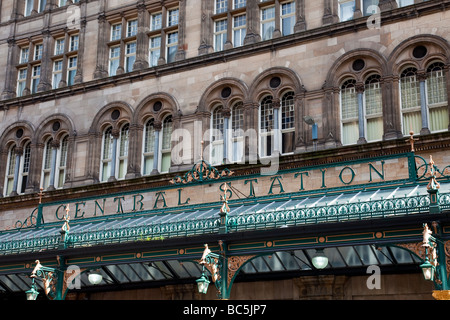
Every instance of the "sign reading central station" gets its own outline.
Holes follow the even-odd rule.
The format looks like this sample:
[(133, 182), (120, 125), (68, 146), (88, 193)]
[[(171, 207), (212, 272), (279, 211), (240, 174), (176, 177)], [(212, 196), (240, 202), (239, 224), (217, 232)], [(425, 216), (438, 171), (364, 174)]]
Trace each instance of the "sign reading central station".
[[(184, 184), (129, 194), (123, 194), (106, 197), (93, 198), (70, 203), (70, 219), (80, 219), (110, 215), (132, 213), (137, 213), (149, 210), (158, 210), (158, 213), (167, 208), (175, 208), (190, 205), (212, 203), (220, 201), (220, 196), (226, 191), (228, 199), (232, 200), (240, 198), (254, 198), (262, 196), (313, 191), (323, 191), (327, 189), (349, 186), (358, 186), (409, 179), (408, 158), (404, 157), (367, 162), (362, 162), (324, 167), (301, 168), (297, 170), (268, 176), (262, 175), (256, 177), (229, 179), (225, 182), (221, 179), (195, 184)], [(66, 204), (50, 205), (43, 206), (44, 221), (49, 222), (63, 220), (66, 213)], [(228, 187), (224, 188), (226, 182)]]

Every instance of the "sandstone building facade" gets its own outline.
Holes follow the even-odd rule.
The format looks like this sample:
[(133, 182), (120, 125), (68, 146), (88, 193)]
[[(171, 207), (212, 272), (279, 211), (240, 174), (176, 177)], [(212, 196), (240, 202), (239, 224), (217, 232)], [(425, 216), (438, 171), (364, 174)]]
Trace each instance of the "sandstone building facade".
[[(450, 1), (386, 0), (194, 0), (134, 1), (120, 0), (8, 0), (0, 4), (0, 76), (1, 90), (0, 115), (0, 229), (7, 234), (36, 226), (30, 214), (38, 203), (51, 203), (58, 214), (46, 218), (46, 223), (63, 221), (58, 205), (66, 201), (86, 203), (98, 196), (163, 188), (202, 159), (219, 168), (231, 168), (237, 177), (245, 176), (263, 164), (276, 164), (276, 170), (349, 162), (372, 156), (377, 162), (383, 157), (410, 151), (410, 138), (415, 141), (415, 152), (427, 160), (431, 154), (438, 167), (445, 168), (450, 163), (449, 144), (450, 47), (449, 43)], [(311, 188), (313, 172), (279, 180), (261, 178), (258, 182), (235, 182), (234, 198), (240, 190), (255, 198), (281, 193), (324, 189), (327, 174), (327, 188), (350, 187), (357, 183), (358, 172), (353, 168), (335, 173), (317, 171), (317, 186)], [(173, 205), (218, 202), (223, 188), (212, 191), (202, 188), (171, 192), (153, 194), (145, 209), (164, 209)], [(92, 205), (72, 206), (72, 223), (99, 212), (120, 215), (128, 210), (117, 207), (121, 200), (100, 203), (98, 199)], [(286, 299), (303, 297), (314, 282), (303, 279), (282, 285), (295, 287)], [(353, 292), (335, 276), (331, 282), (341, 289), (339, 294), (312, 293), (310, 297), (351, 298)], [(401, 297), (427, 297), (426, 283), (405, 291), (390, 293)], [(364, 174), (384, 178), (384, 160), (367, 167)], [(398, 177), (404, 173), (404, 166), (386, 163), (386, 170)], [(135, 213), (140, 197), (122, 200)], [(444, 169), (440, 177), (444, 183), (449, 175)], [(367, 294), (354, 289), (353, 298)], [(201, 189), (204, 198), (195, 203)]]

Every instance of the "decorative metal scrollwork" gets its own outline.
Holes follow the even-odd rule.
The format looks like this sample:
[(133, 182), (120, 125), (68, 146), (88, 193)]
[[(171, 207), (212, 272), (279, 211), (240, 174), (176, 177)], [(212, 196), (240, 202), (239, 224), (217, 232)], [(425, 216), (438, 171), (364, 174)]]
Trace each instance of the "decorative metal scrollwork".
[(171, 183), (176, 185), (181, 184), (185, 184), (197, 182), (201, 182), (215, 180), (228, 176), (231, 176), (234, 172), (226, 168), (220, 171), (204, 160), (201, 160), (195, 164), (191, 170), (187, 172), (184, 176), (175, 176), (171, 181)]

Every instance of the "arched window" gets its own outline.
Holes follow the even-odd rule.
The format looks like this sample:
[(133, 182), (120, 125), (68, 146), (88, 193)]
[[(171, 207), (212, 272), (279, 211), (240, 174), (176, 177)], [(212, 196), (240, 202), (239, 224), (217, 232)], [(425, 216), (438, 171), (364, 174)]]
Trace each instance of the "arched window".
[(260, 107), (260, 153), (261, 158), (265, 156), (270, 156), (274, 150), (273, 148), (274, 130), (274, 120), (273, 97), (271, 96), (266, 96), (261, 100)]
[(146, 122), (144, 132), (143, 161), (143, 165), (142, 167), (143, 171), (143, 175), (149, 175), (153, 168), (154, 159), (155, 155), (155, 136), (154, 119), (151, 119)]
[(294, 92), (288, 92), (284, 94), (281, 100), (281, 143), (282, 143), (281, 147), (282, 153), (289, 153), (294, 151), (295, 139), (295, 110), (294, 103), (295, 103), (294, 96)]
[(112, 127), (108, 127), (104, 132), (103, 134), (102, 145), (101, 176), (100, 180), (103, 181), (107, 181), (107, 180), (110, 176), (112, 160), (113, 148), (113, 146)]
[(32, 143), (28, 142), (23, 149), (19, 149), (15, 146), (11, 147), (8, 153), (8, 159), (6, 177), (5, 176), (4, 195), (6, 196), (10, 195), (23, 194), (26, 188), (30, 165), (31, 148), (31, 144)]
[(106, 181), (109, 179), (124, 179), (127, 171), (128, 148), (129, 128), (129, 124), (123, 125), (118, 134), (114, 134), (112, 127), (108, 127), (103, 134), (102, 145), (101, 168), (101, 174), (100, 181)]
[(366, 128), (365, 137), (368, 142), (373, 141), (381, 140), (383, 135), (383, 129), (382, 106), (382, 98), (380, 80), (381, 77), (377, 74), (369, 76), (365, 81), (364, 94), (364, 114), (366, 123), (365, 128)]
[(44, 190), (50, 187), (58, 188), (62, 188), (64, 184), (65, 180), (65, 174), (67, 157), (68, 137), (69, 136), (65, 135), (60, 143), (54, 143), (54, 140), (52, 138), (48, 139), (45, 145), (43, 159), (43, 164), (41, 178), (41, 186)]
[(143, 160), (142, 171), (143, 175), (148, 175), (163, 172), (168, 172), (171, 165), (171, 146), (172, 124), (172, 116), (170, 115), (164, 118), (161, 126), (155, 126), (155, 120), (151, 119), (146, 122), (144, 131)]
[(400, 91), (402, 122), (402, 131), (404, 135), (408, 135), (411, 129), (415, 133), (419, 133), (422, 127), (421, 108), (421, 104), (420, 85), (417, 79), (417, 69), (413, 67), (410, 67), (403, 70), (400, 77)]
[(172, 123), (172, 116), (170, 115), (166, 117), (163, 119), (162, 132), (161, 159), (161, 165), (160, 172), (168, 172), (170, 168), (171, 164), (171, 147)]
[(271, 155), (275, 150), (283, 154), (292, 152), (294, 151), (295, 133), (295, 128), (294, 124), (295, 118), (294, 93), (290, 91), (281, 96), (281, 103), (280, 107), (274, 106), (273, 96), (270, 95), (265, 97), (261, 100), (260, 107), (260, 156), (262, 157)]
[(356, 80), (350, 79), (343, 82), (341, 86), (340, 95), (341, 113), (342, 135), (342, 144), (352, 144), (356, 143), (359, 137), (358, 101), (357, 97), (356, 86)]
[(446, 130), (448, 129), (449, 122), (448, 107), (446, 83), (444, 68), (444, 64), (440, 62), (436, 62), (429, 65), (427, 69), (427, 77), (426, 81), (427, 91), (427, 104), (429, 112), (429, 128), (431, 132)]
[(410, 67), (403, 70), (400, 78), (402, 125), (402, 131), (404, 135), (408, 135), (411, 130), (416, 134), (420, 132), (426, 133), (447, 130), (449, 125), (446, 80), (444, 68), (444, 64), (440, 62), (433, 62), (426, 68), (426, 74), (419, 76), (416, 68)]
[(234, 163), (242, 161), (244, 154), (244, 112), (243, 103), (240, 101), (233, 105), (231, 112), (231, 147), (229, 153), (229, 157), (230, 161)]
[(223, 109), (222, 105), (217, 107), (212, 110), (211, 125), (211, 136), (210, 151), (211, 155), (210, 160), (211, 164), (222, 164), (224, 156), (223, 150), (224, 148), (224, 122)]

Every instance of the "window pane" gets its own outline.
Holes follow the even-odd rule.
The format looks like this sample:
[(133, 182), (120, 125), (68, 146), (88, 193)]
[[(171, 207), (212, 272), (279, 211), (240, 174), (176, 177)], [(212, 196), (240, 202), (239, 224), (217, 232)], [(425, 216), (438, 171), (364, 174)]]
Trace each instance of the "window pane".
[(369, 141), (373, 141), (380, 140), (382, 139), (383, 131), (383, 122), (382, 117), (377, 117), (379, 118), (375, 118), (369, 119), (367, 121), (367, 136), (366, 140)]
[(262, 23), (262, 40), (265, 40), (272, 39), (273, 35), (273, 32), (275, 28), (275, 19), (274, 21), (275, 15), (275, 7), (270, 7), (272, 8), (268, 8), (262, 9), (262, 19), (261, 17)]
[(238, 47), (243, 45), (246, 34), (246, 15), (241, 15), (233, 17), (233, 39), (234, 47)]
[(355, 7), (355, 2), (353, 1), (347, 1), (349, 2), (341, 3), (340, 4), (340, 21), (347, 21), (353, 19)]
[(291, 34), (293, 34), (294, 30), (295, 20), (295, 2), (292, 2), (288, 3), (282, 4), (281, 9), (281, 14), (282, 14), (281, 18), (282, 24), (282, 34), (283, 36)]
[(431, 107), (429, 111), (430, 119), (430, 131), (435, 132), (433, 131), (447, 130), (449, 126), (449, 121), (448, 108), (449, 107), (445, 106), (444, 107), (432, 108)]

